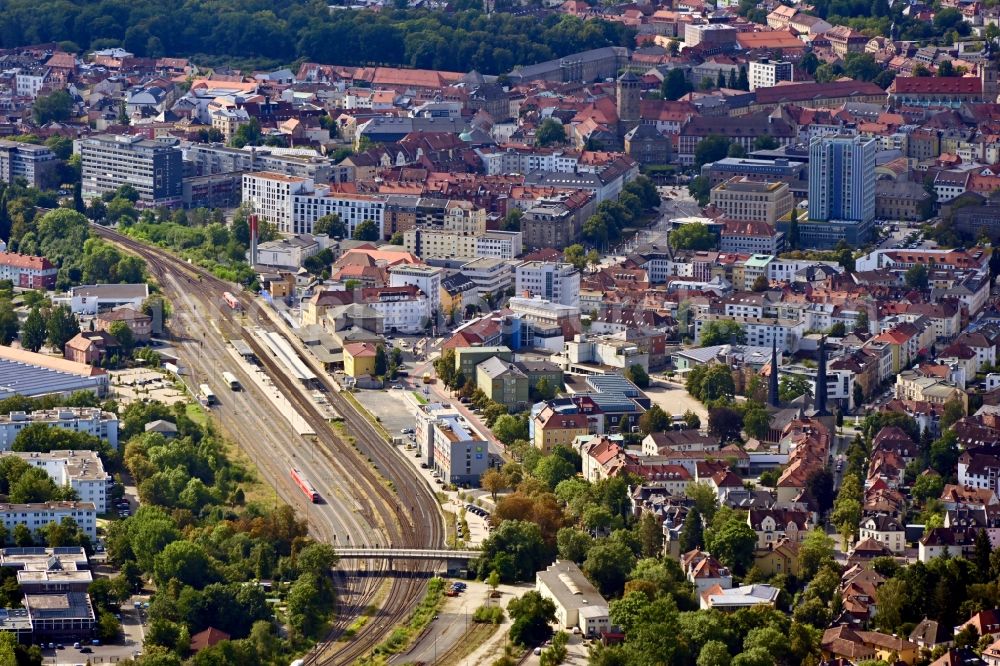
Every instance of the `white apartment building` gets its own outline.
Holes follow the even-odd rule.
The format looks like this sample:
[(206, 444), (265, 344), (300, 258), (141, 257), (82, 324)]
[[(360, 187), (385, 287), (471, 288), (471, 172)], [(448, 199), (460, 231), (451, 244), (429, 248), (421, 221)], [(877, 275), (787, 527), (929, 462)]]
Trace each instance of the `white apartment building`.
[(775, 86), (780, 82), (786, 81), (793, 82), (793, 68), (792, 63), (785, 61), (772, 61), (766, 58), (759, 61), (750, 63), (748, 73), (750, 92), (758, 88)]
[(96, 539), (96, 509), (93, 503), (85, 502), (48, 502), (46, 503), (18, 504), (0, 504), (0, 517), (8, 534), (12, 534), (17, 524), (23, 524), (34, 533), (51, 523), (59, 523), (65, 518), (72, 518), (76, 523), (90, 539)]
[(243, 174), (243, 201), (250, 204), (254, 212), (265, 220), (276, 225), (279, 232), (299, 234), (302, 230), (289, 228), (295, 226), (293, 222), (295, 197), (313, 191), (314, 185), (311, 179), (269, 172)]
[(34, 99), (44, 86), (50, 70), (43, 68), (32, 68), (30, 69), (20, 69), (16, 70), (15, 79), (15, 86), (16, 94), (21, 97), (28, 97)]
[(439, 312), (441, 307), (440, 298), (441, 284), (444, 274), (443, 268), (413, 264), (401, 264), (389, 268), (389, 286), (396, 287), (411, 285), (415, 287), (425, 294), (429, 300), (429, 314)]
[(413, 286), (364, 289), (364, 302), (383, 317), (383, 330), (390, 332), (395, 331), (401, 333), (418, 333), (423, 331), (431, 316), (430, 301), (427, 295)]
[(278, 231), (284, 234), (312, 234), (315, 221), (326, 215), (337, 213), (347, 228), (347, 234), (350, 238), (359, 224), (369, 220), (377, 225), (379, 238), (383, 236), (385, 197), (333, 192), (327, 187), (319, 186), (310, 178), (292, 176), (271, 172), (244, 173), (243, 180), (243, 201), (251, 205), (254, 212), (277, 226)]
[(510, 260), (523, 253), (523, 234), (518, 231), (499, 231), (493, 230), (476, 237), (476, 245), (475, 254), (476, 258), (483, 257)]
[(746, 317), (706, 314), (695, 320), (695, 340), (700, 343), (702, 330), (707, 322), (715, 320), (734, 321), (740, 325), (745, 333), (745, 345), (771, 348), (773, 340), (783, 353), (793, 353), (798, 350), (800, 341), (806, 330), (804, 321), (766, 318)]
[(0, 452), (9, 451), (18, 434), (24, 429), (33, 424), (41, 424), (63, 428), (95, 436), (109, 443), (113, 449), (118, 449), (118, 433), (119, 423), (116, 415), (96, 408), (61, 408), (49, 410), (40, 410), (28, 413), (21, 411), (12, 412), (7, 415), (0, 415)]
[(480, 234), (469, 234), (452, 231), (414, 227), (403, 232), (403, 247), (408, 251), (424, 259), (491, 258), (510, 260), (522, 252), (522, 232), (487, 231)]
[(28, 452), (5, 452), (1, 455), (17, 456), (30, 465), (43, 469), (57, 486), (70, 486), (78, 495), (80, 501), (93, 504), (98, 514), (105, 513), (107, 509), (108, 492), (113, 481), (111, 475), (105, 472), (102, 461), (95, 451), (74, 451)]
[(580, 304), (580, 273), (573, 265), (566, 263), (532, 261), (519, 263), (515, 268), (515, 292), (518, 296), (527, 297), (538, 296), (550, 302), (577, 308)]
[(534, 149), (528, 150), (513, 148), (505, 149), (477, 149), (476, 151), (482, 161), (486, 175), (498, 175), (514, 173), (526, 174), (535, 171), (559, 172), (568, 173), (575, 171), (579, 163), (579, 154), (566, 152), (558, 150), (552, 151), (546, 151)]

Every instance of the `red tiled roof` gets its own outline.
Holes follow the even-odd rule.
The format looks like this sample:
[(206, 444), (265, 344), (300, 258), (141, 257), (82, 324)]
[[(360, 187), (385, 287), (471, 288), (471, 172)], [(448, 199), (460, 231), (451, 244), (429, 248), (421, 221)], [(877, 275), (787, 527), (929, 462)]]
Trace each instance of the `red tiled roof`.
[(0, 252), (0, 265), (23, 269), (44, 270), (55, 268), (47, 258), (8, 252)]
[(977, 95), (982, 93), (982, 83), (979, 77), (898, 77), (892, 83), (890, 91), (900, 94), (973, 94)]

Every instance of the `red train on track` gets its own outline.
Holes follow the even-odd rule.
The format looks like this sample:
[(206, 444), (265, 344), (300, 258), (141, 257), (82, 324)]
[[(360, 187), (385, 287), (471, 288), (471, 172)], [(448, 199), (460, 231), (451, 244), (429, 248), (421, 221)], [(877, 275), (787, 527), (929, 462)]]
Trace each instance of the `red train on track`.
[(291, 471), (291, 476), (297, 485), (310, 500), (312, 503), (320, 503), (320, 495), (306, 478), (299, 470), (292, 468)]
[(234, 310), (239, 309), (240, 305), (238, 299), (230, 292), (226, 291), (223, 295), (224, 300), (230, 308)]

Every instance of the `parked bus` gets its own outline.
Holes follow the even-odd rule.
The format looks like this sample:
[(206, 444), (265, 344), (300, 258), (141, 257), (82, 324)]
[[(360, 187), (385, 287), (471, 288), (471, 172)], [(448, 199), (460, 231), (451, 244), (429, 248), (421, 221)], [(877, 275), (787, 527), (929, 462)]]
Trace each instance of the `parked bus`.
[(320, 495), (306, 478), (299, 470), (292, 468), (291, 471), (291, 476), (293, 480), (304, 494), (309, 498), (311, 502), (316, 503), (320, 502)]
[(229, 386), (233, 391), (237, 391), (241, 390), (241, 386), (238, 380), (232, 373), (226, 371), (222, 373), (222, 375), (224, 380)]
[(217, 400), (215, 395), (207, 384), (201, 384), (199, 388), (202, 397), (208, 405), (216, 404)]
[(235, 310), (240, 308), (240, 304), (236, 297), (230, 292), (226, 291), (223, 296), (224, 300), (231, 309)]

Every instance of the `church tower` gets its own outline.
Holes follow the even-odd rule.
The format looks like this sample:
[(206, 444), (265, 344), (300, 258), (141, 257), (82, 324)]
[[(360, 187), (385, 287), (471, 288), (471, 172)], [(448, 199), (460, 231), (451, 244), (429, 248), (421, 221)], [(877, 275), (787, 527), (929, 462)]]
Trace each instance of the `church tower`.
[(985, 59), (981, 62), (979, 66), (982, 88), (983, 102), (992, 104), (997, 102), (998, 95), (1000, 95), (1000, 82), (998, 82), (998, 72), (996, 66), (989, 57), (989, 52), (992, 48), (987, 44), (987, 54)]
[(776, 408), (780, 407), (779, 390), (779, 385), (778, 358), (776, 348), (776, 336), (772, 336), (772, 352), (771, 356), (767, 404), (772, 407)]
[(640, 79), (630, 71), (626, 71), (617, 81), (616, 89), (617, 95), (617, 111), (621, 128), (623, 133), (638, 123), (640, 119)]

